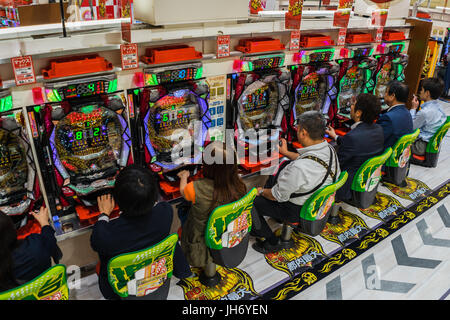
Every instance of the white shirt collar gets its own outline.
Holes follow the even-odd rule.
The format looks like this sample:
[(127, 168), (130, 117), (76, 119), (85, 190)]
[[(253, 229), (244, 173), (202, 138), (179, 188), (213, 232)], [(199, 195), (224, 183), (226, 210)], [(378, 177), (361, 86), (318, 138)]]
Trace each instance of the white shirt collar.
[(396, 105), (395, 105), (391, 107), (388, 109), (387, 108), (387, 112), (388, 112), (394, 108), (398, 106), (405, 105), (403, 104), (398, 104)]
[(355, 122), (351, 127), (352, 130), (356, 128), (358, 125), (362, 123), (362, 121), (357, 121), (359, 122)]

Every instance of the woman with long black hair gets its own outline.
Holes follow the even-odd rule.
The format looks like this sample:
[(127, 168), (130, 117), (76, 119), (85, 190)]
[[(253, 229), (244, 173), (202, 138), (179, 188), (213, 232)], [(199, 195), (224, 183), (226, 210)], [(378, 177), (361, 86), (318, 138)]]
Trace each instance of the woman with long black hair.
[[(182, 171), (179, 173), (180, 181), (180, 190), (183, 197), (192, 204), (182, 228), (181, 241), (181, 246), (190, 265), (195, 267), (204, 268), (207, 264), (212, 262), (212, 258), (206, 246), (205, 239), (205, 230), (208, 219), (213, 210), (217, 207), (240, 199), (246, 195), (246, 187), (238, 173), (237, 157), (233, 150), (227, 150), (226, 144), (221, 142), (213, 142), (204, 149), (211, 152), (204, 152), (203, 163), (203, 174), (204, 178), (188, 183), (189, 171)], [(205, 160), (205, 154), (211, 158)]]

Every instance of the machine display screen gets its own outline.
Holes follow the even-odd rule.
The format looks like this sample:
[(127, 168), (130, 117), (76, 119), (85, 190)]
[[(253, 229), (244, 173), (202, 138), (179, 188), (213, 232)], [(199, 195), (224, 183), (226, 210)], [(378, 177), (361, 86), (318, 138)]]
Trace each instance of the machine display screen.
[(269, 57), (271, 58), (266, 58), (255, 60), (251, 63), (253, 63), (253, 70), (261, 70), (275, 68), (280, 67), (282, 63), (283, 59), (280, 57)]
[(324, 76), (319, 74), (316, 72), (312, 72), (303, 78), (301, 82), (297, 87), (295, 91), (296, 103), (295, 105), (297, 118), (301, 113), (308, 111), (315, 110), (319, 111), (322, 107), (326, 92), (326, 80)]
[(9, 199), (11, 195), (21, 191), (26, 192), (26, 185), (28, 178), (28, 166), (26, 158), (26, 153), (25, 142), (15, 134), (0, 127), (0, 205), (5, 204)]
[(148, 118), (146, 123), (151, 143), (154, 149), (160, 152), (170, 152), (175, 145), (181, 141), (190, 142), (194, 129), (194, 121), (201, 119), (201, 107), (198, 103), (194, 94), (188, 90), (179, 90), (164, 96), (154, 103), (150, 103)]
[(310, 62), (326, 62), (331, 60), (333, 55), (333, 52), (331, 51), (318, 51), (316, 52), (312, 52), (309, 56)]
[(116, 167), (119, 159), (123, 141), (121, 136), (122, 128), (121, 124), (116, 113), (102, 106), (94, 105), (87, 105), (75, 111), (73, 111), (57, 123), (55, 130), (55, 144), (58, 157), (61, 163), (71, 176), (80, 175), (87, 175), (110, 168)]
[(258, 80), (247, 87), (245, 91), (242, 94), (238, 101), (239, 116), (241, 125), (244, 130), (255, 129), (260, 129), (267, 128), (272, 122), (278, 109), (278, 103), (279, 89), (276, 81), (272, 81), (267, 83)]
[(87, 83), (75, 84), (71, 84), (67, 86), (60, 89), (62, 91), (64, 98), (68, 99), (69, 98), (73, 98), (90, 96), (100, 94), (107, 92), (106, 83), (100, 80), (101, 81), (96, 81)]
[(183, 68), (185, 69), (170, 70), (164, 71), (160, 73), (158, 73), (159, 83), (166, 83), (182, 81), (191, 80), (195, 78), (196, 69), (192, 68)]
[(355, 58), (366, 57), (370, 56), (371, 50), (372, 52), (371, 48), (358, 48), (353, 51), (353, 57)]

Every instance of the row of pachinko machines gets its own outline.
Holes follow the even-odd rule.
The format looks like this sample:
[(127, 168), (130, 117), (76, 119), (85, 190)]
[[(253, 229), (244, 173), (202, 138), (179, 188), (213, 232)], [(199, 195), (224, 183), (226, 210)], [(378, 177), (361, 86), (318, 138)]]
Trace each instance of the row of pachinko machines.
[[(117, 76), (106, 62), (106, 70), (96, 70), (92, 61), (105, 60), (99, 56), (83, 57), (83, 70), (91, 74), (71, 74), (71, 62), (79, 62), (79, 56), (51, 61), (51, 69), (43, 71), (43, 100), (25, 109), (15, 107), (10, 93), (7, 89), (0, 92), (0, 210), (14, 218), (20, 238), (39, 231), (39, 226), (29, 213), (47, 203), (58, 234), (94, 224), (99, 214), (96, 202), (97, 196), (111, 192), (120, 169), (135, 162), (146, 166), (158, 177), (162, 200), (172, 200), (180, 197), (177, 172), (187, 169), (191, 172), (190, 180), (202, 178), (201, 153), (210, 141), (225, 140), (224, 129), (232, 129), (235, 146), (242, 146), (244, 151), (239, 160), (243, 175), (261, 170), (271, 159), (270, 155), (260, 159), (262, 151), (275, 150), (281, 136), (286, 138), (293, 147), (299, 148), (293, 128), (296, 118), (305, 111), (318, 110), (323, 113), (331, 125), (345, 134), (351, 126), (350, 106), (355, 96), (361, 93), (373, 93), (382, 99), (388, 82), (395, 79), (404, 80), (403, 72), (408, 60), (404, 52), (406, 39), (403, 32), (385, 32), (382, 44), (374, 44), (369, 33), (347, 34), (347, 45), (338, 54), (330, 37), (320, 35), (306, 35), (301, 38), (301, 50), (294, 55), (294, 65), (285, 65), (285, 46), (274, 38), (241, 39), (237, 49), (243, 53), (234, 63), (234, 73), (211, 78), (203, 78), (202, 54), (191, 47), (183, 45), (149, 48), (141, 60), (147, 66), (133, 76), (137, 87), (118, 92)], [(65, 217), (76, 214), (79, 226), (64, 222)], [(254, 152), (257, 161), (248, 161)]]

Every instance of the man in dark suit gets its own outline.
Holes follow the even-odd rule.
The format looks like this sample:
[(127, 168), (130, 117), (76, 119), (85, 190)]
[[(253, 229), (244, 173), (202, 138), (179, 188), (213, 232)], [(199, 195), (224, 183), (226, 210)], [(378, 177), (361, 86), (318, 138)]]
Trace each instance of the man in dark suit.
[(377, 122), (383, 129), (384, 135), (384, 148), (393, 147), (400, 137), (413, 132), (413, 123), (411, 114), (405, 105), (409, 94), (409, 89), (406, 84), (398, 81), (393, 81), (389, 83), (384, 96), (384, 101), (389, 107), (386, 113), (381, 114)]
[(384, 136), (382, 127), (374, 122), (381, 111), (381, 107), (379, 99), (372, 94), (361, 94), (356, 98), (356, 102), (352, 104), (350, 114), (355, 123), (352, 126), (352, 130), (344, 136), (337, 136), (333, 128), (329, 127), (326, 131), (329, 137), (336, 140), (338, 150), (337, 153), (341, 171), (348, 171), (348, 178), (345, 184), (336, 192), (336, 201), (347, 201), (351, 200), (351, 186), (354, 176), (362, 164), (367, 160), (384, 152)]

